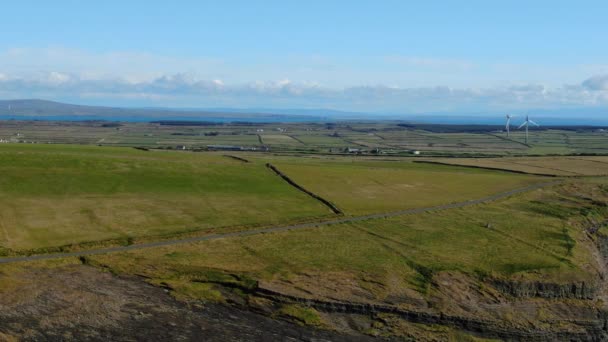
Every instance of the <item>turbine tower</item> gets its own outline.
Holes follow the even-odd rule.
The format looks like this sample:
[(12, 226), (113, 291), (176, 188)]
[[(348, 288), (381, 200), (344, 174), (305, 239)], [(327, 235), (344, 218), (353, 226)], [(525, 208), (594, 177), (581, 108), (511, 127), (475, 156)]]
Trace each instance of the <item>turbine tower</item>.
[(525, 126), (525, 143), (528, 144), (528, 133), (529, 125), (532, 124), (538, 127), (539, 127), (539, 125), (533, 121), (529, 119), (529, 117), (530, 116), (526, 115), (526, 120), (517, 128), (520, 129)]
[(510, 124), (511, 118), (515, 117), (515, 115), (507, 114), (506, 117), (506, 127), (507, 137), (510, 137)]

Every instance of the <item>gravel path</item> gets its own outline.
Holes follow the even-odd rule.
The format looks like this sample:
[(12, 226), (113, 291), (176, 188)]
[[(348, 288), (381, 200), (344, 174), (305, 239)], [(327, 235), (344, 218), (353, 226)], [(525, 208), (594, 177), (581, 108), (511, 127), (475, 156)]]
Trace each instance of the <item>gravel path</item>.
[(157, 247), (167, 246), (234, 237), (241, 237), (260, 234), (311, 228), (336, 224), (358, 222), (373, 219), (394, 217), (404, 215), (438, 211), (465, 207), (494, 201), (502, 199), (518, 194), (555, 185), (561, 183), (561, 179), (556, 181), (544, 182), (504, 192), (478, 199), (436, 206), (396, 211), (392, 212), (350, 217), (344, 217), (318, 222), (307, 223), (273, 227), (228, 233), (208, 235), (204, 236), (170, 240), (163, 240), (154, 242), (123, 246), (74, 252), (35, 255), (0, 258), (0, 264), (61, 258), (68, 257), (76, 257), (128, 251)]

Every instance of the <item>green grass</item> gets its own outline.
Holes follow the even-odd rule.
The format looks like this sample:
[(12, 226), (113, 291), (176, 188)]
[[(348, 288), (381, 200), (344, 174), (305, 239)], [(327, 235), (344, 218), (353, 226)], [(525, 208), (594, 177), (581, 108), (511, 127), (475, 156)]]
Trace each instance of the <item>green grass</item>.
[(188, 280), (180, 279), (182, 280), (168, 280), (160, 282), (158, 285), (167, 286), (174, 290), (171, 292), (177, 299), (184, 300), (201, 300), (213, 302), (224, 302), (225, 300), (220, 291), (214, 289), (214, 285), (210, 283), (193, 282)]
[[(0, 124), (0, 138), (15, 141), (47, 143), (97, 144), (125, 146), (172, 147), (183, 145), (194, 148), (202, 148), (210, 144), (221, 144), (254, 146), (259, 145), (257, 134), (262, 133), (266, 138), (264, 142), (276, 151), (340, 152), (346, 147), (359, 147), (369, 150), (377, 147), (389, 154), (405, 153), (413, 149), (423, 151), (423, 154), (452, 155), (456, 154), (504, 156), (515, 155), (537, 155), (583, 153), (608, 153), (608, 141), (606, 132), (592, 130), (578, 131), (552, 130), (531, 130), (529, 145), (525, 146), (525, 132), (513, 129), (511, 136), (508, 140), (505, 133), (488, 131), (484, 133), (461, 132), (445, 133), (435, 133), (417, 128), (398, 127), (395, 122), (319, 124), (311, 123), (237, 124), (182, 126), (159, 125), (152, 123), (121, 123), (121, 127), (103, 127), (103, 123), (92, 122), (13, 121), (9, 120)], [(218, 135), (208, 135), (211, 131)]]
[[(474, 278), (494, 278), (563, 283), (576, 282), (592, 282), (597, 271), (584, 231), (576, 222), (594, 208), (587, 195), (596, 190), (597, 184), (566, 184), (554, 190), (539, 190), (490, 204), (439, 212), (335, 225), (304, 230), (202, 242), (192, 244), (92, 257), (100, 262), (119, 272), (139, 272), (152, 277), (172, 278), (189, 272), (195, 274), (218, 270), (247, 276), (301, 295), (347, 300), (371, 300), (380, 301), (391, 295), (426, 295), (431, 291), (433, 278), (441, 272), (458, 272)], [(550, 208), (544, 211), (543, 204)]]
[[(463, 167), (412, 163), (409, 159), (380, 155), (376, 161), (371, 157), (237, 153), (252, 161), (248, 164), (213, 153), (141, 151), (135, 149), (69, 145), (0, 144), (0, 253), (52, 250), (58, 246), (77, 244), (83, 249), (109, 239), (130, 243), (183, 233), (210, 234), (316, 219), (332, 215), (326, 207), (290, 186), (263, 166), (269, 161), (306, 188), (338, 205), (349, 216), (439, 205), (479, 198), (544, 181), (548, 178)], [(606, 178), (571, 179), (565, 185), (514, 196), (494, 203), (449, 210), (283, 232), (222, 239), (87, 257), (85, 263), (115, 272), (148, 276), (151, 283), (171, 287), (179, 300), (230, 301), (240, 295), (244, 300), (257, 284), (287, 294), (317, 299), (380, 303), (435, 310), (459, 302), (436, 303), (444, 279), (454, 282), (450, 285), (474, 284), (483, 292), (492, 286), (482, 281), (495, 278), (528, 282), (595, 283), (598, 272), (591, 240), (583, 229), (591, 222), (603, 222), (608, 214)], [(514, 132), (513, 142), (488, 134), (450, 133), (435, 134), (422, 131), (396, 130), (394, 125), (353, 124), (353, 128), (377, 129), (372, 133), (340, 126), (334, 130), (320, 125), (285, 125), (289, 133), (279, 134), (275, 125), (265, 126), (264, 141), (284, 153), (290, 149), (340, 152), (343, 147), (362, 145), (390, 150), (419, 149), (431, 153), (483, 153), (505, 155), (608, 151), (604, 134), (554, 131), (531, 132), (531, 149), (521, 144), (523, 134)], [(165, 127), (148, 124), (127, 124), (121, 129), (45, 123), (10, 124), (0, 127), (0, 137), (14, 137), (15, 129), (31, 140), (73, 143), (159, 146), (220, 144), (257, 145), (256, 126)], [(608, 174), (608, 157), (513, 158), (487, 159), (446, 159), (441, 161), (563, 176)], [(306, 324), (323, 325), (321, 316), (312, 309), (296, 305), (284, 305), (275, 313)], [(0, 287), (18, 293), (22, 264), (0, 265)], [(36, 263), (31, 267), (56, 267), (79, 260), (72, 258)], [(597, 235), (608, 236), (608, 228), (603, 226)], [(215, 137), (203, 135), (212, 131), (221, 133)]]
[(322, 324), (322, 321), (318, 313), (315, 309), (298, 305), (291, 304), (289, 305), (284, 305), (279, 311), (280, 314), (287, 316), (300, 322), (303, 324), (310, 325), (318, 326)]
[(300, 147), (305, 146), (298, 141), (287, 135), (277, 134), (264, 134), (261, 135), (263, 143), (272, 147), (275, 146), (281, 146)]
[(124, 148), (117, 148), (47, 145), (1, 145), (0, 150), (0, 247), (16, 250), (35, 249), (108, 239), (171, 234), (195, 230), (222, 232), (221, 227), (267, 225), (328, 215), (329, 211), (317, 202), (286, 184), (261, 165), (242, 163), (219, 155), (169, 152), (147, 152)]
[(325, 134), (296, 135), (297, 138), (305, 144), (309, 146), (329, 147), (343, 148), (354, 145), (348, 143), (339, 137), (334, 137), (329, 135), (333, 132), (329, 131), (330, 132), (324, 132)]
[(608, 157), (530, 157), (508, 158), (484, 158), (480, 159), (466, 158), (433, 159), (438, 162), (454, 165), (484, 167), (529, 173), (562, 176), (603, 176), (608, 175)]
[[(133, 149), (50, 145), (1, 145), (0, 150), (0, 233), (0, 246), (16, 250), (35, 249), (96, 240), (178, 233), (194, 229), (210, 233), (227, 231), (230, 226), (242, 229), (261, 224), (278, 224), (330, 214), (322, 205), (291, 187), (263, 166), (268, 159), (299, 183), (335, 203), (350, 215), (428, 206), (482, 197), (545, 180), (539, 177), (459, 167), (389, 161), (257, 156), (248, 164), (210, 153), (146, 152)], [(602, 218), (604, 208), (597, 205), (605, 196), (605, 180), (596, 178), (564, 185), (557, 190), (539, 190), (490, 204), (435, 212), (327, 226), (313, 229), (219, 240), (94, 257), (98, 261), (120, 271), (147, 274), (154, 279), (173, 283), (186, 297), (217, 296), (210, 287), (189, 284), (189, 282), (250, 284), (255, 279), (277, 283), (296, 282), (313, 294), (315, 286), (353, 286), (343, 291), (345, 298), (366, 290), (378, 299), (400, 291), (428, 292), (434, 276), (440, 272), (455, 271), (470, 275), (545, 280), (564, 282), (590, 278), (591, 258), (581, 228), (573, 224), (578, 217)], [(602, 160), (587, 161), (601, 166)]]
[(307, 189), (334, 203), (348, 214), (365, 214), (431, 206), (479, 198), (542, 181), (537, 177), (455, 167), (422, 164), (407, 162), (360, 161), (346, 162), (322, 160), (294, 160), (284, 161), (278, 160), (274, 162), (277, 167)]

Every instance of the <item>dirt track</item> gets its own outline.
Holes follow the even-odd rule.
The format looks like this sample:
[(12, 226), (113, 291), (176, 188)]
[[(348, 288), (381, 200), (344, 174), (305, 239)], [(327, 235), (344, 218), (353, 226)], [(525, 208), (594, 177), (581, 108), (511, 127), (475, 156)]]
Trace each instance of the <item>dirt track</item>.
[(390, 212), (351, 217), (346, 217), (317, 222), (282, 226), (235, 232), (231, 233), (219, 234), (171, 240), (165, 240), (140, 244), (74, 252), (0, 258), (0, 264), (40, 260), (44, 260), (68, 257), (75, 257), (127, 251), (156, 247), (167, 246), (226, 238), (247, 236), (260, 234), (312, 228), (322, 226), (363, 221), (373, 219), (394, 217), (403, 215), (423, 213), (465, 207), (503, 199), (518, 194), (558, 184), (562, 182), (560, 179), (555, 181), (540, 183), (504, 192), (478, 199), (436, 206), (430, 207), (412, 209)]

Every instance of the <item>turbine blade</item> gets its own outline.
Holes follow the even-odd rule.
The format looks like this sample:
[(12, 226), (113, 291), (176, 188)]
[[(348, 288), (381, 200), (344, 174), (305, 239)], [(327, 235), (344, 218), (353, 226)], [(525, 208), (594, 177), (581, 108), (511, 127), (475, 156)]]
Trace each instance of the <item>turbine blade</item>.
[(527, 125), (528, 122), (526, 120), (525, 122), (521, 124), (518, 128), (519, 129), (520, 129), (526, 125)]
[(529, 122), (538, 127), (540, 126), (540, 125), (531, 120), (529, 120)]

